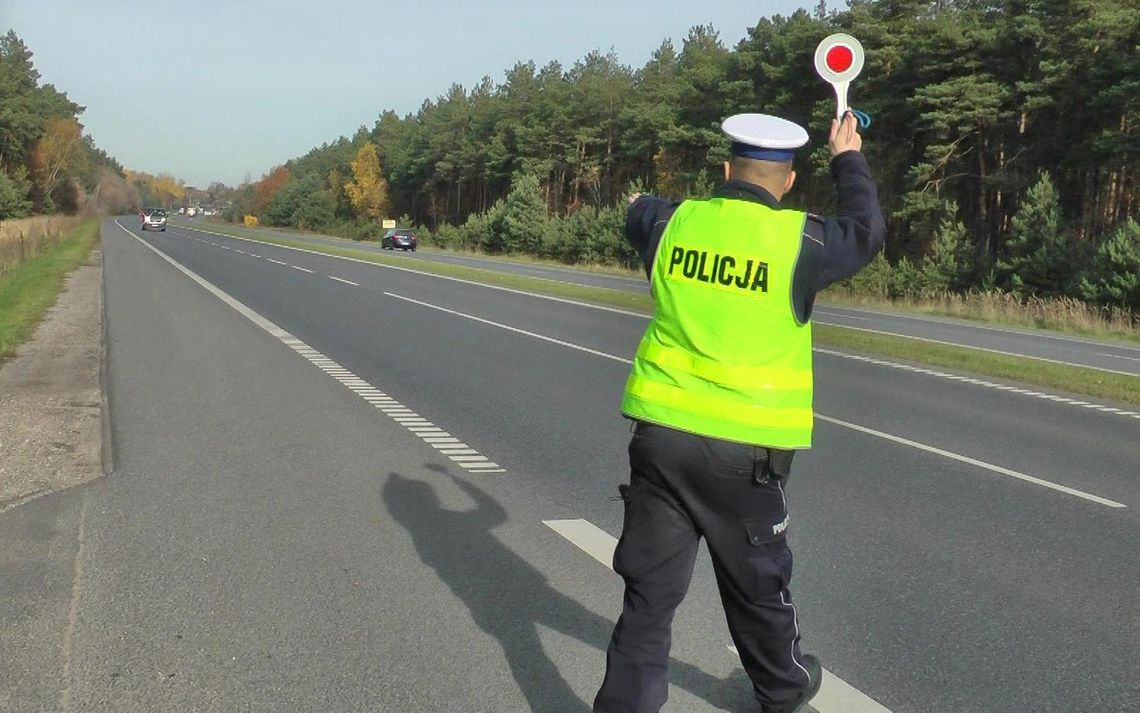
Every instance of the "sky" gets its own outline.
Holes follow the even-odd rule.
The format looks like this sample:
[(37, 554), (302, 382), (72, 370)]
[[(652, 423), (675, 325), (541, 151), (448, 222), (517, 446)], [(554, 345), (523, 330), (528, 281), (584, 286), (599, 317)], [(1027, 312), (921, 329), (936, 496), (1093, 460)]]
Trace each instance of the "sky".
[(12, 28), (30, 49), (42, 83), (50, 83), (87, 109), (79, 119), (101, 148), (132, 170), (171, 173), (191, 186), (204, 187), (216, 180), (232, 185), (260, 177), (271, 168), (362, 126), (371, 128), (382, 111), (415, 112), (426, 99), (440, 97), (453, 82), (469, 88), (486, 75), (498, 83), (516, 62), (532, 60), (541, 66), (554, 59), (567, 68), (593, 50), (614, 51), (622, 63), (639, 69), (666, 37), (678, 46), (692, 26), (712, 23), (727, 46), (734, 46), (760, 18), (786, 14), (815, 3), (790, 0), (661, 0), (654, 2), (579, 0), (573, 2), (446, 0), (179, 0), (0, 0), (0, 33)]

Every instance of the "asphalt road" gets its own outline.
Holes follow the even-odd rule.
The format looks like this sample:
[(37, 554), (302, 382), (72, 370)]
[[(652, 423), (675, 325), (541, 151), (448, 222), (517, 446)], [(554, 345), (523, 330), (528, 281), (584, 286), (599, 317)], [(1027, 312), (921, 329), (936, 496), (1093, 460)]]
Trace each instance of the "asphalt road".
[[(107, 479), (0, 514), (0, 622), (0, 710), (585, 711), (604, 670), (604, 646), (620, 604), (620, 582), (600, 561), (621, 527), (616, 488), (626, 475), (627, 426), (617, 413), (629, 359), (646, 321), (640, 317), (181, 229), (135, 236), (109, 222), (104, 232), (111, 410), (117, 468)], [(959, 379), (824, 351), (817, 353), (817, 448), (798, 456), (790, 484), (796, 598), (807, 650), (817, 652), (835, 678), (819, 711), (1125, 711), (1140, 708), (1139, 602), (1140, 419), (1084, 407), (1066, 397)], [(751, 710), (747, 684), (731, 653), (707, 558), (702, 554), (688, 599), (676, 616), (669, 711)]]
[[(1073, 336), (1045, 330), (1033, 330), (978, 323), (966, 320), (895, 313), (833, 305), (821, 301), (813, 317), (817, 323), (841, 326), (983, 349), (1004, 353), (1140, 376), (1140, 345)], [(414, 253), (399, 253), (411, 261), (419, 260), (461, 265), (595, 287), (648, 293), (648, 282), (641, 278), (590, 272), (571, 268), (527, 264), (474, 256), (432, 251), (418, 251)], [(377, 245), (300, 233), (259, 229), (251, 231), (319, 245), (347, 246), (374, 252), (382, 252)], [(174, 223), (181, 229), (212, 230), (210, 223), (179, 220)]]

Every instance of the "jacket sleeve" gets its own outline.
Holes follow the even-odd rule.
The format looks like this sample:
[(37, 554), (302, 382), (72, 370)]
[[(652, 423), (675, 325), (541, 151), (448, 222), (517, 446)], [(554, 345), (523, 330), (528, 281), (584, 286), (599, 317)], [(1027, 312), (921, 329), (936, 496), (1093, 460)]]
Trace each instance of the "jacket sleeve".
[(877, 190), (865, 157), (859, 151), (847, 151), (835, 157), (831, 165), (837, 191), (838, 208), (836, 217), (822, 220), (824, 249), (822, 264), (813, 286), (816, 293), (831, 284), (853, 275), (869, 263), (885, 242), (886, 228), (878, 200)]
[(802, 238), (801, 258), (797, 265), (793, 283), (793, 297), (799, 317), (804, 321), (809, 318), (816, 294), (829, 285), (852, 276), (869, 263), (885, 243), (886, 227), (878, 201), (877, 190), (865, 157), (858, 151), (847, 151), (832, 158), (831, 167), (836, 184), (838, 209), (835, 217), (808, 216)]
[(653, 263), (661, 237), (668, 221), (676, 209), (678, 203), (654, 196), (642, 195), (628, 207), (625, 230), (626, 238), (638, 253), (642, 260), (648, 278), (651, 273)]

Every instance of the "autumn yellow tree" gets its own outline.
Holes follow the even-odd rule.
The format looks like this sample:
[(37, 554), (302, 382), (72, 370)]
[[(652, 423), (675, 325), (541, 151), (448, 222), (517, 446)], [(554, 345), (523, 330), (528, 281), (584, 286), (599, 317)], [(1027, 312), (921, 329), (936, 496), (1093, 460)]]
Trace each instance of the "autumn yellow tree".
[(344, 185), (344, 191), (348, 196), (357, 215), (373, 219), (379, 219), (384, 215), (388, 205), (388, 185), (382, 174), (376, 146), (369, 141), (361, 147), (351, 165), (354, 180)]
[(82, 159), (82, 126), (73, 118), (61, 118), (49, 121), (43, 134), (33, 147), (31, 159), (34, 180), (44, 195), (51, 195), (62, 180)]
[(164, 207), (170, 207), (174, 204), (182, 201), (185, 194), (185, 187), (182, 181), (167, 173), (161, 173), (156, 175), (128, 170), (123, 170), (127, 182), (135, 187), (142, 203), (146, 205), (158, 205)]
[(154, 177), (151, 189), (155, 197), (161, 205), (168, 207), (181, 202), (185, 194), (185, 188), (182, 181), (167, 173), (161, 173)]

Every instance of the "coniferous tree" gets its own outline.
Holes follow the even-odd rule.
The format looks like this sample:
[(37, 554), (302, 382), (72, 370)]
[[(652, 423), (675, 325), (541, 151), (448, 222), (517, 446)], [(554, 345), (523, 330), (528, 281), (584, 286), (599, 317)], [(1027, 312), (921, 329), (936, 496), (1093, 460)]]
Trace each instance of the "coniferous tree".
[(1122, 307), (1140, 311), (1140, 223), (1130, 219), (1108, 239), (1102, 242), (1094, 257), (1090, 274), (1082, 279), (1081, 290), (1084, 297), (1088, 300)]
[(1026, 199), (1012, 221), (1011, 239), (1006, 243), (1004, 256), (996, 264), (999, 278), (1009, 290), (1019, 295), (1045, 297), (1062, 295), (1077, 276), (1072, 260), (1074, 251), (1064, 230), (1058, 193), (1049, 175), (1042, 172), (1037, 182), (1028, 192)]

